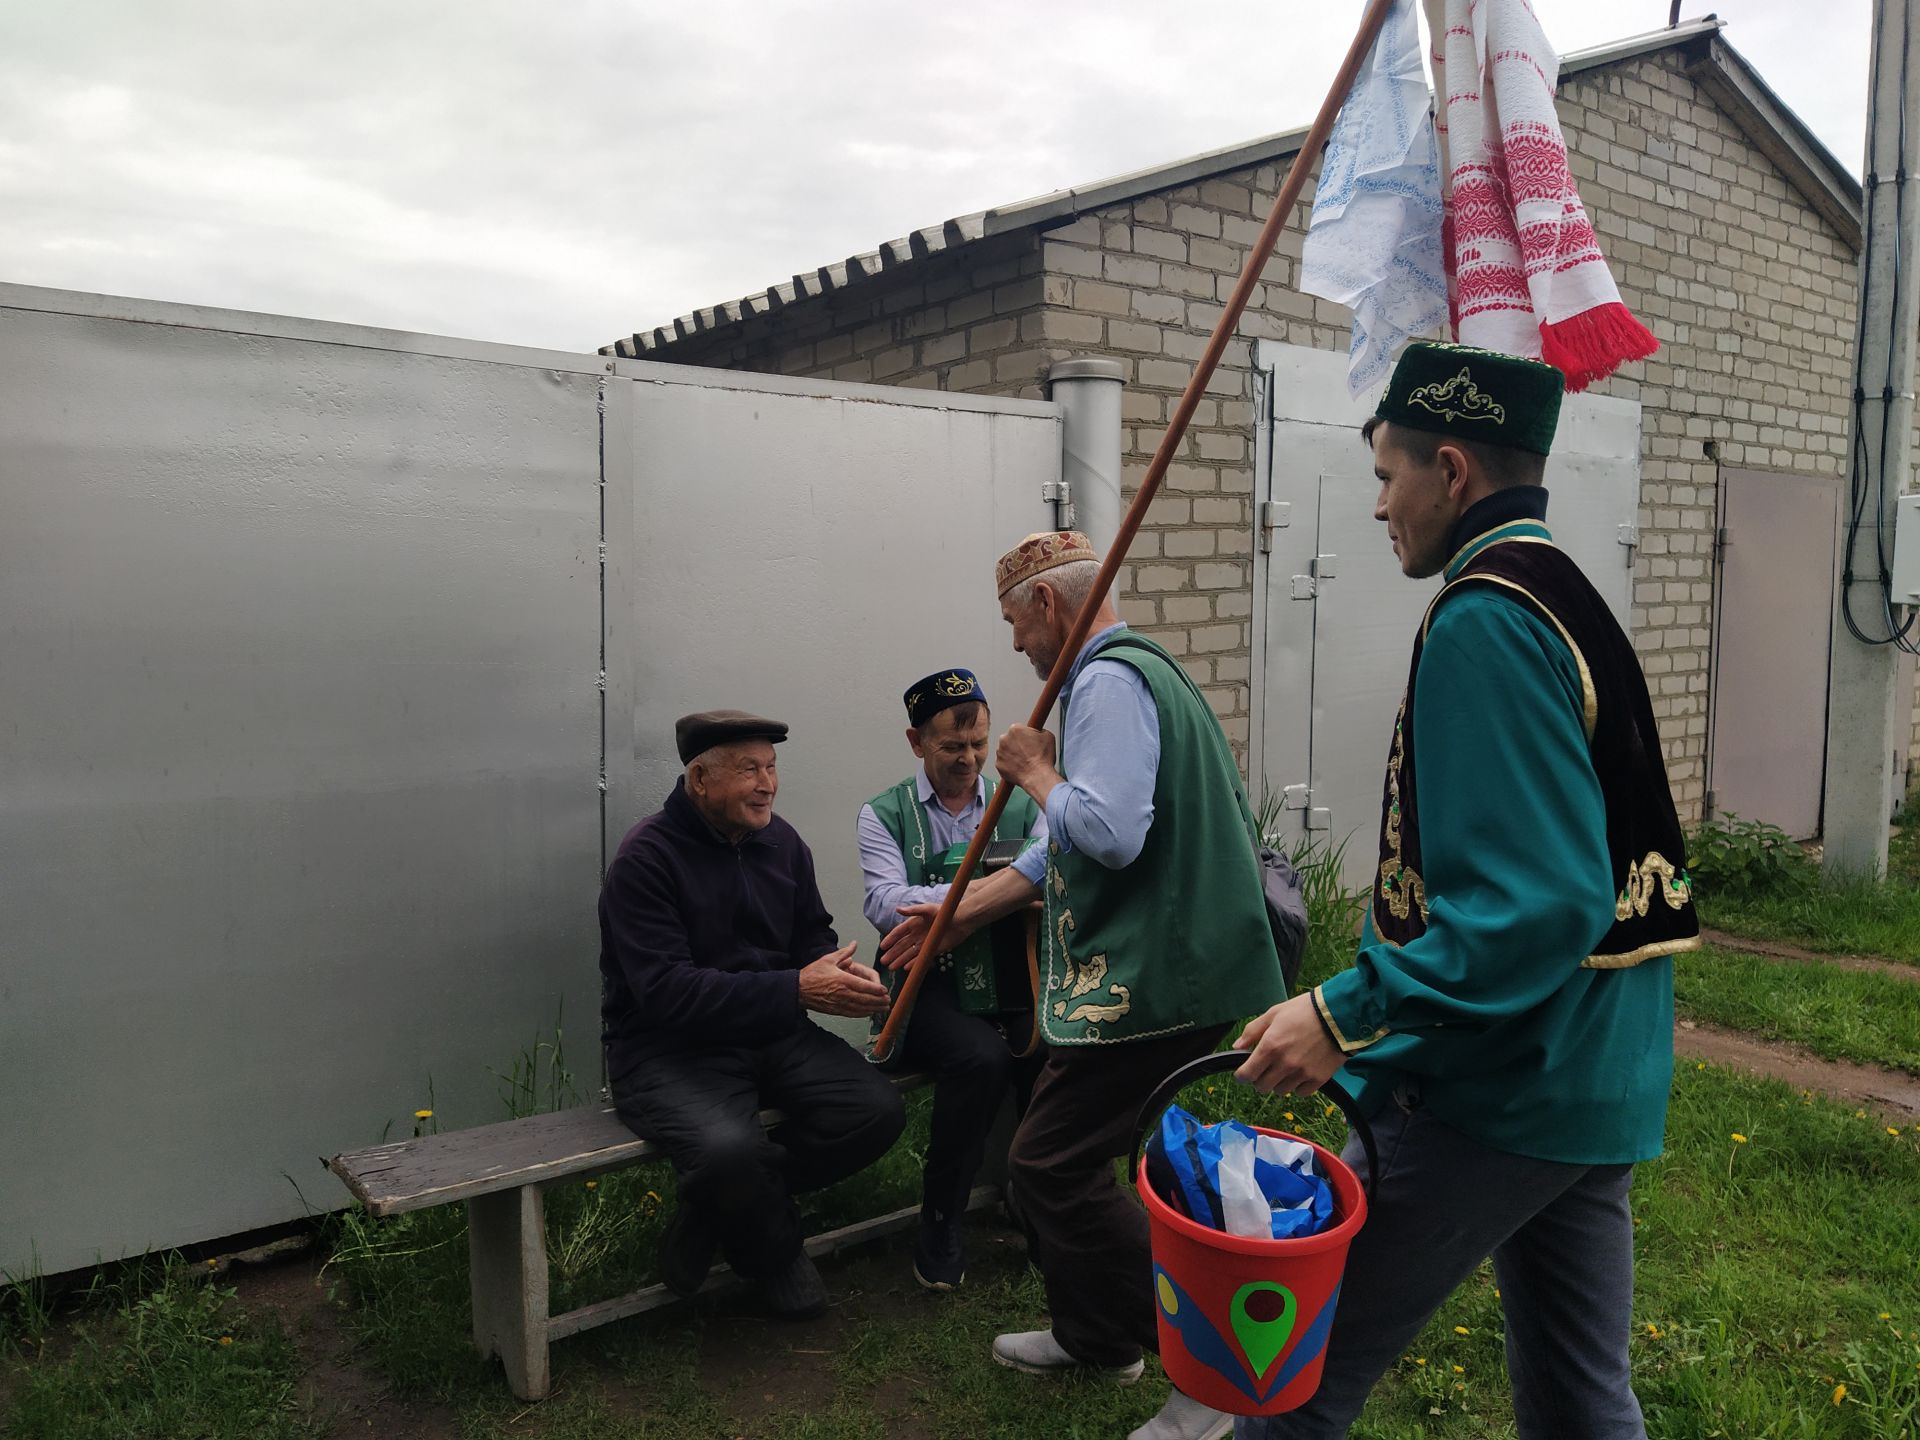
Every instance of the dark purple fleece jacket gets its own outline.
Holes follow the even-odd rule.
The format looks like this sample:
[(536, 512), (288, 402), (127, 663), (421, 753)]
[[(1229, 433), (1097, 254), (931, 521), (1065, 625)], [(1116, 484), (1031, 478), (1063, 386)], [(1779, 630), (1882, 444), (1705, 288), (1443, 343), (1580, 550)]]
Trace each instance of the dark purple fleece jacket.
[(655, 1042), (752, 1046), (788, 1035), (804, 1020), (797, 984), (798, 969), (839, 945), (819, 892), (811, 852), (792, 826), (779, 817), (735, 845), (721, 837), (701, 817), (679, 781), (660, 811), (643, 819), (627, 834), (607, 871), (600, 899), (603, 1036), (613, 1070), (620, 1070), (620, 1053), (642, 1053)]

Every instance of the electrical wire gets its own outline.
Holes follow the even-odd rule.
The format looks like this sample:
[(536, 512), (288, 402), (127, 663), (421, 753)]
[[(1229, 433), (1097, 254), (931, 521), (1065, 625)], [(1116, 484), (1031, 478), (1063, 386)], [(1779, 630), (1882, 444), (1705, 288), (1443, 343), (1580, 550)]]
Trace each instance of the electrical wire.
[[(1870, 455), (1866, 421), (1865, 361), (1874, 274), (1871, 255), (1863, 255), (1864, 274), (1857, 326), (1848, 519), (1842, 579), (1842, 618), (1851, 636), (1867, 645), (1893, 645), (1910, 654), (1920, 654), (1920, 638), (1913, 635), (1915, 615), (1896, 616), (1885, 517), (1894, 406), (1895, 356), (1901, 338), (1898, 333), (1903, 274), (1907, 171), (1903, 161), (1907, 151), (1906, 97), (1909, 78), (1912, 6), (1903, 5), (1897, 162), (1893, 182), (1893, 242), (1891, 248), (1891, 286), (1885, 368), (1882, 387), (1878, 461), (1869, 484)], [(1867, 634), (1854, 612), (1855, 557), (1869, 502), (1873, 507), (1875, 581), (1882, 634)], [(1870, 163), (1877, 158), (1877, 127), (1885, 118), (1878, 110), (1885, 45), (1875, 42), (1870, 91), (1874, 101), (1867, 148)], [(1871, 168), (1864, 184), (1863, 234), (1871, 246), (1883, 178)]]

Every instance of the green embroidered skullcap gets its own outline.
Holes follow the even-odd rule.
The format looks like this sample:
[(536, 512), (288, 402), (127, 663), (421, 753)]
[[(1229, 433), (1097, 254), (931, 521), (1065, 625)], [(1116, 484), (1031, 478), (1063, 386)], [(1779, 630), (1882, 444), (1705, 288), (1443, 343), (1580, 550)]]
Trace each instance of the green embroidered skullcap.
[(1403, 352), (1375, 413), (1398, 427), (1468, 439), (1543, 455), (1549, 454), (1559, 415), (1565, 377), (1559, 369), (1541, 362), (1455, 344), (1416, 341)]

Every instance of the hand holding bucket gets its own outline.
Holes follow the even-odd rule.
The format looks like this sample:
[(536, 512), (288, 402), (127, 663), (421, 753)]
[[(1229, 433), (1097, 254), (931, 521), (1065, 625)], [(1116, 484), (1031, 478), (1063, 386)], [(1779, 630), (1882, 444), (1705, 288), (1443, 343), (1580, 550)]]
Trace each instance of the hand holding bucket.
[(1366, 1218), (1368, 1192), (1377, 1178), (1377, 1155), (1371, 1130), (1350, 1094), (1330, 1080), (1319, 1092), (1342, 1110), (1366, 1153), (1369, 1175), (1366, 1189), (1339, 1156), (1308, 1140), (1334, 1192), (1334, 1223), (1316, 1235), (1285, 1239), (1244, 1238), (1207, 1227), (1179, 1213), (1149, 1185), (1142, 1147), (1168, 1104), (1191, 1080), (1239, 1068), (1246, 1056), (1228, 1051), (1203, 1057), (1170, 1074), (1148, 1099), (1139, 1116), (1130, 1169), (1149, 1220), (1161, 1359), (1169, 1378), (1182, 1393), (1207, 1406), (1238, 1415), (1273, 1415), (1295, 1408), (1310, 1398), (1319, 1383), (1348, 1248)]

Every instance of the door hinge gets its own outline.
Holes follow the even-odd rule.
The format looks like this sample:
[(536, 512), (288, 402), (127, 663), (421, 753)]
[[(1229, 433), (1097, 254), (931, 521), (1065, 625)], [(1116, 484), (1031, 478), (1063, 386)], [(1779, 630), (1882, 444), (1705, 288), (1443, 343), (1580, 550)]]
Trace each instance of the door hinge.
[(1291, 577), (1291, 599), (1297, 601), (1314, 599), (1317, 593), (1316, 579), (1311, 575), (1296, 574)]
[(1291, 502), (1277, 501), (1268, 501), (1261, 504), (1259, 512), (1259, 545), (1262, 553), (1271, 553), (1274, 541), (1273, 533), (1276, 529), (1290, 527)]
[(1337, 554), (1318, 554), (1311, 563), (1311, 574), (1316, 581), (1327, 580), (1337, 577)]
[(1322, 831), (1329, 831), (1331, 827), (1331, 812), (1329, 807), (1310, 807), (1307, 812), (1306, 828), (1309, 832)]
[(1281, 810), (1305, 810), (1310, 807), (1311, 793), (1309, 786), (1304, 783), (1284, 787), (1281, 793)]
[(1732, 539), (1730, 527), (1722, 526), (1715, 529), (1713, 543), (1715, 554), (1718, 555), (1731, 545)]

